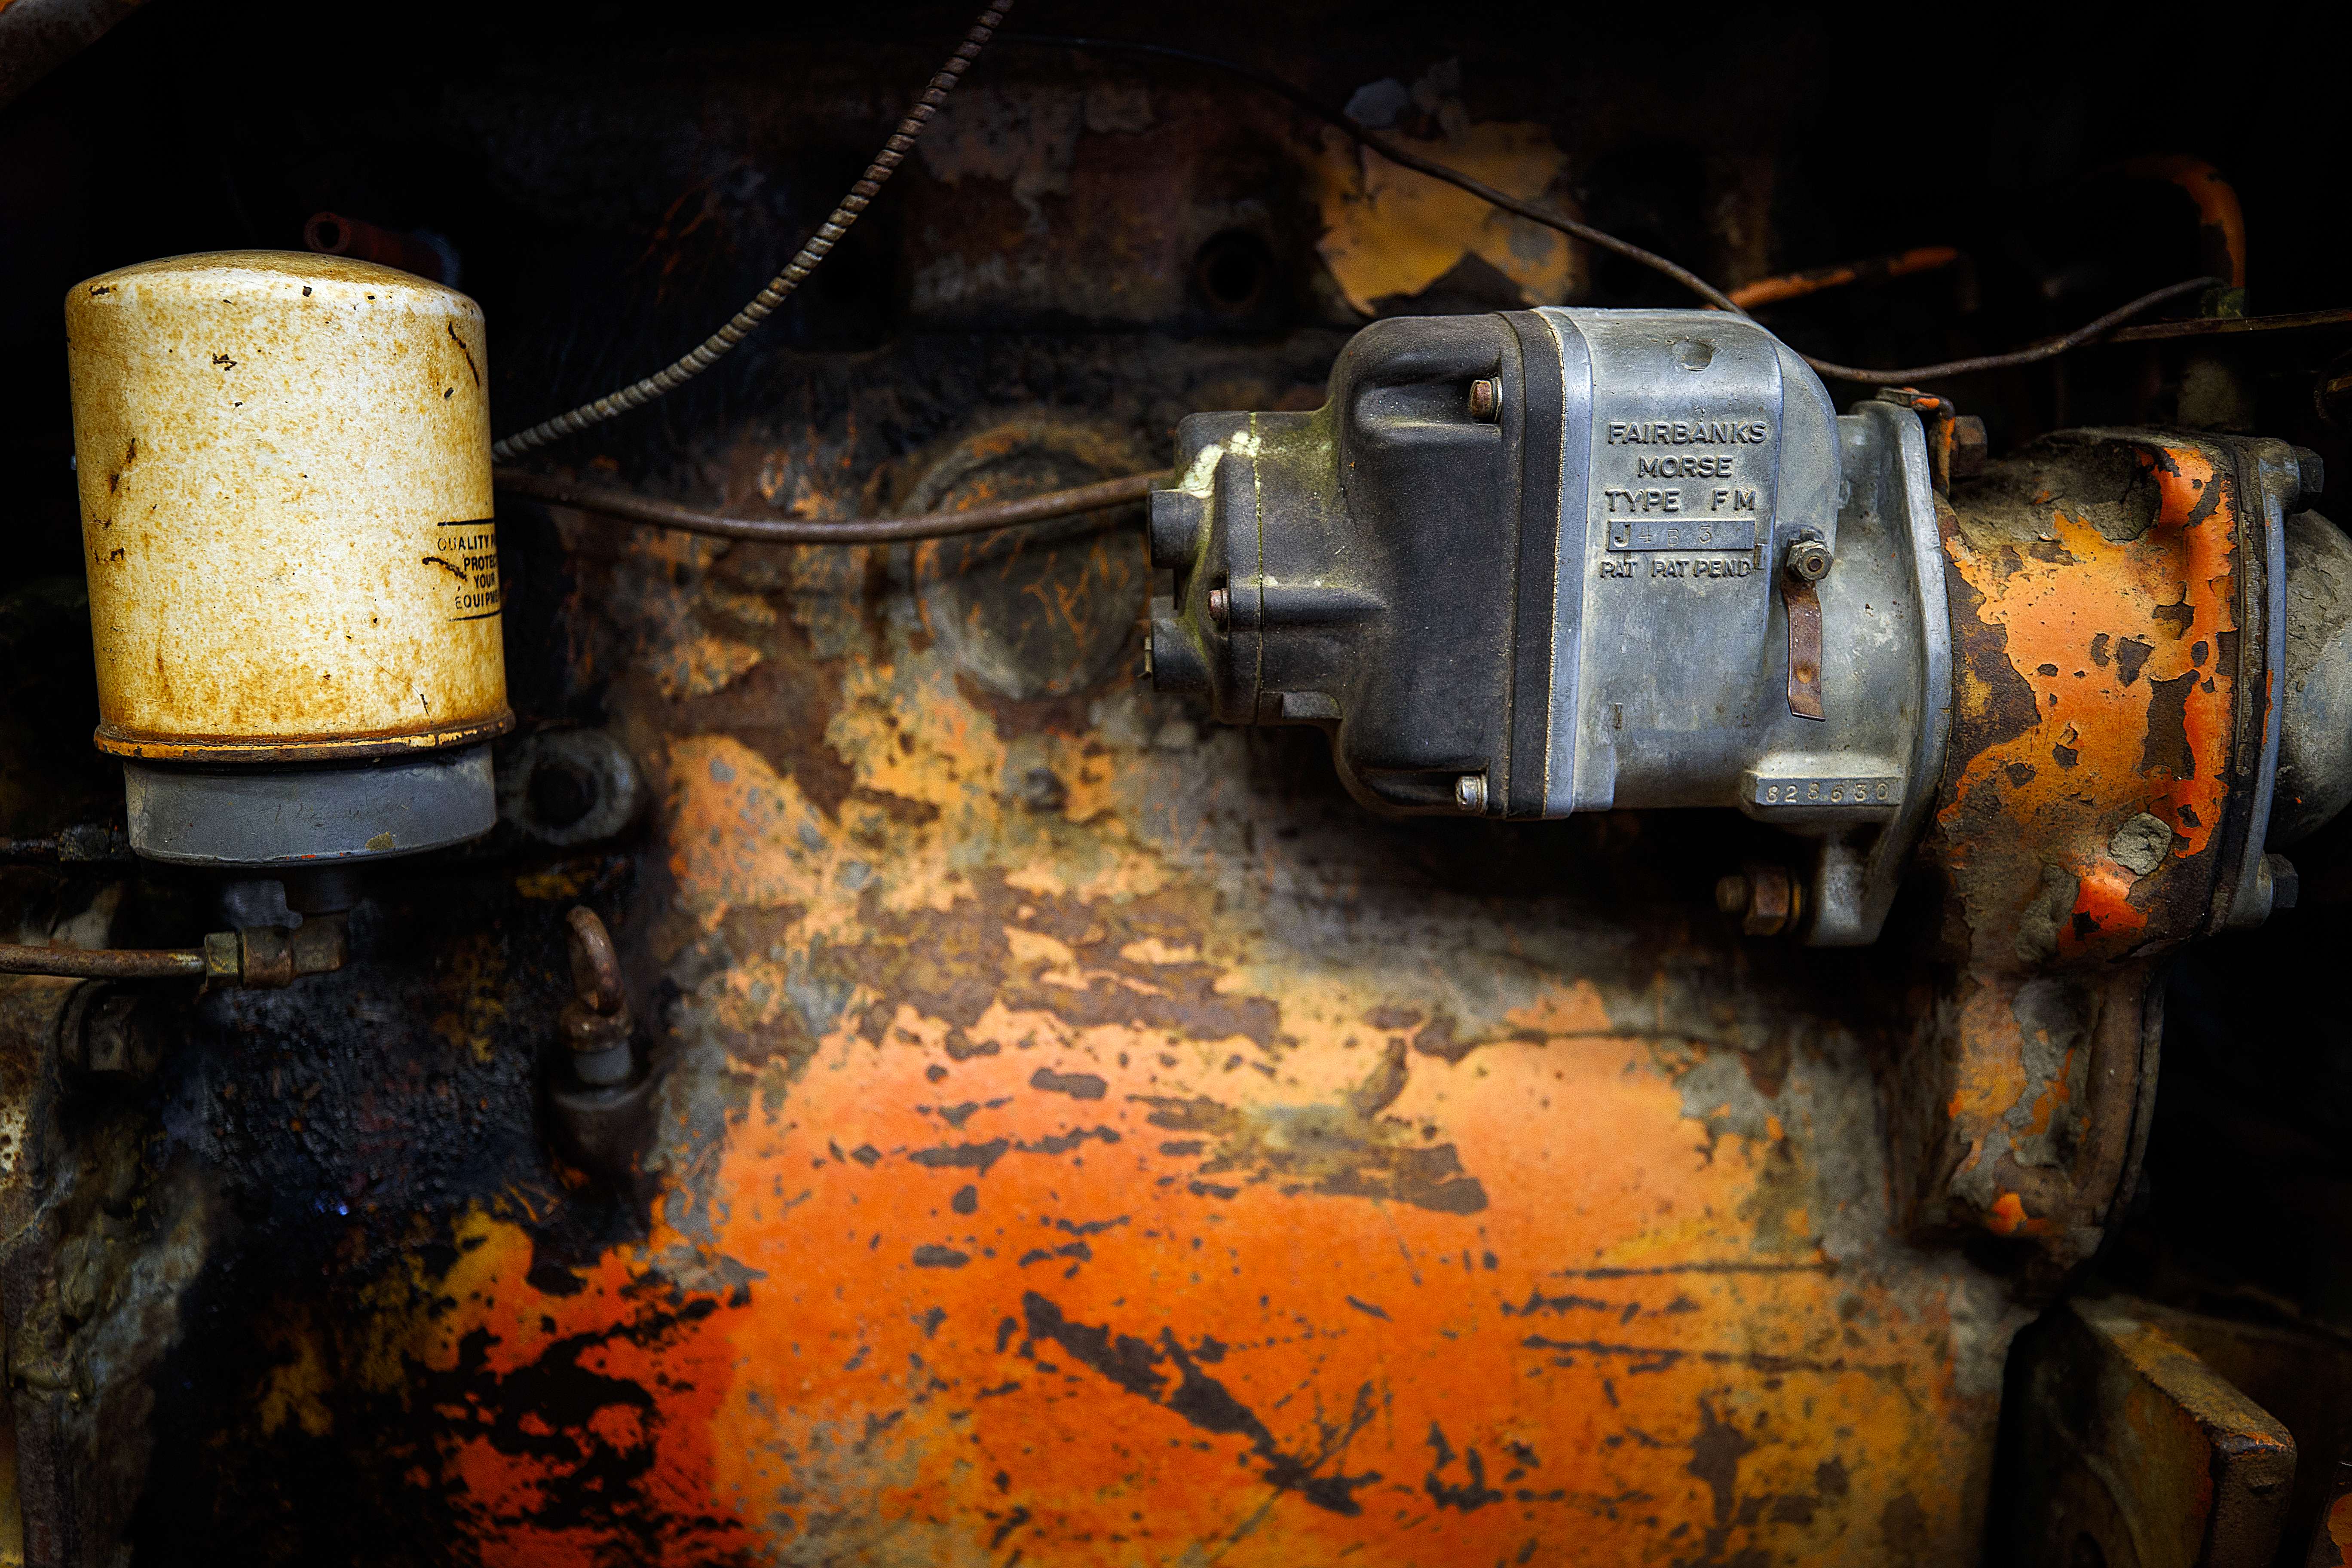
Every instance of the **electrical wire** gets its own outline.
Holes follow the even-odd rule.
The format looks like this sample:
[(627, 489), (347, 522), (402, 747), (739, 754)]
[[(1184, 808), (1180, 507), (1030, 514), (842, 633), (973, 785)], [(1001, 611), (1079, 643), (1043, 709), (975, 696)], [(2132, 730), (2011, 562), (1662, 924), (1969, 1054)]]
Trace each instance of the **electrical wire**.
[(2024, 350), (1892, 371), (1856, 369), (1805, 356), (1806, 363), (1825, 377), (1867, 384), (1894, 385), (2028, 364), (2049, 359), (2097, 339), (2140, 312), (2177, 297), (2223, 285), (2221, 279), (2209, 277), (2186, 280), (2149, 292), (2063, 336)]
[(561, 478), (499, 468), (494, 477), (499, 489), (639, 523), (753, 542), (790, 544), (889, 544), (969, 534), (1130, 504), (1145, 500), (1154, 487), (1173, 476), (1170, 470), (1134, 475), (990, 506), (901, 517), (877, 517), (826, 520), (766, 519), (727, 515), (600, 486), (583, 486)]
[(1717, 308), (1744, 317), (1747, 313), (1725, 293), (1680, 264), (1580, 221), (1529, 205), (1471, 176), (1398, 145), (1344, 113), (1320, 103), (1274, 73), (1223, 58), (1162, 45), (1066, 36), (1009, 32), (1003, 35), (1003, 43), (1076, 48), (1090, 52), (1121, 52), (1173, 58), (1241, 77), (1283, 98), (1307, 112), (1328, 122), (1390, 161), (1458, 187), (1514, 216), (1585, 241), (1664, 275)]
[[(1227, 73), (1256, 84), (1338, 129), (1390, 161), (1453, 185), (1513, 215), (1625, 258), (1673, 279), (1711, 305), (1744, 318), (1748, 315), (1730, 296), (1678, 263), (1574, 219), (1531, 205), (1451, 167), (1406, 150), (1343, 112), (1322, 104), (1272, 72), (1206, 54), (1150, 43), (1067, 36), (1008, 32), (1001, 36), (1003, 43), (1172, 58)], [(2147, 294), (2063, 337), (2023, 350), (1930, 365), (1879, 370), (1845, 366), (1808, 355), (1800, 356), (1823, 377), (1864, 384), (1896, 385), (1922, 380), (2039, 363), (2088, 342), (2153, 306), (2189, 292), (2220, 285), (2221, 279), (2190, 279)]]
[[(503, 461), (652, 400), (709, 367), (761, 322), (823, 258), (898, 164), (992, 34), (1002, 43), (1171, 58), (1253, 81), (1393, 163), (1455, 186), (1506, 212), (1627, 258), (1673, 279), (1717, 309), (1749, 320), (1736, 300), (1680, 264), (1582, 222), (1532, 205), (1449, 166), (1410, 151), (1262, 68), (1171, 46), (1063, 35), (995, 32), (1012, 0), (1001, 0), (987, 9), (843, 203), (766, 289), (708, 342), (658, 374), (498, 443), (492, 455)], [(624, 520), (724, 538), (783, 544), (884, 544), (962, 535), (1140, 501), (1166, 473), (1138, 475), (993, 506), (914, 516), (807, 520), (737, 517), (553, 477), (499, 468), (495, 483), (504, 490)], [(2223, 282), (2202, 277), (2151, 291), (2065, 335), (2022, 350), (1926, 365), (1884, 370), (1848, 366), (1804, 354), (1805, 363), (1827, 378), (1863, 384), (1895, 385), (2040, 363), (2087, 343), (2158, 304)]]
[(777, 310), (843, 237), (902, 163), (922, 132), (999, 26), (1013, 0), (995, 0), (983, 12), (842, 202), (772, 280), (724, 326), (689, 353), (652, 376), (497, 442), (491, 449), (495, 459), (507, 462), (541, 446), (649, 403), (709, 368)]

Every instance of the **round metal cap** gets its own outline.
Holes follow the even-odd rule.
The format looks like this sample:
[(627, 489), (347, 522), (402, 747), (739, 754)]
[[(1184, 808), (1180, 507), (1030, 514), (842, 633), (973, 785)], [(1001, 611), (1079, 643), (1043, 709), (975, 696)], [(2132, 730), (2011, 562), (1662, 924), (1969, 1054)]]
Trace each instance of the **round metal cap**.
[(230, 869), (276, 869), (411, 855), (470, 840), (489, 831), (496, 822), (496, 792), (488, 744), (377, 763), (288, 768), (194, 768), (128, 762), (124, 765), (129, 836), (136, 853), (158, 861)]

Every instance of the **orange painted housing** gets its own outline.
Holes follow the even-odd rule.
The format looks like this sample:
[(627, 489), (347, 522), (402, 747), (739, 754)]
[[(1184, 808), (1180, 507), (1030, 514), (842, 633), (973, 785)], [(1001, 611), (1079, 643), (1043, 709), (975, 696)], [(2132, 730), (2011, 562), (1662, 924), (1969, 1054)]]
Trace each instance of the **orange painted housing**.
[(2260, 649), (2244, 637), (2238, 479), (2227, 447), (2197, 440), (2094, 433), (2047, 445), (1957, 490), (1945, 527), (1958, 669), (1954, 743), (1931, 851), (1949, 872), (1948, 945), (1960, 958), (1957, 994), (1922, 1029), (1921, 1070), (1906, 1090), (1907, 1180), (1925, 1224), (1968, 1221), (2004, 1236), (2032, 1237), (2061, 1262), (2092, 1247), (2132, 1155), (2134, 1109), (2155, 1026), (2146, 997), (2157, 957), (2210, 925), (2221, 888), (2224, 823), (2244, 799), (2231, 787), (2247, 658), (2260, 679)]

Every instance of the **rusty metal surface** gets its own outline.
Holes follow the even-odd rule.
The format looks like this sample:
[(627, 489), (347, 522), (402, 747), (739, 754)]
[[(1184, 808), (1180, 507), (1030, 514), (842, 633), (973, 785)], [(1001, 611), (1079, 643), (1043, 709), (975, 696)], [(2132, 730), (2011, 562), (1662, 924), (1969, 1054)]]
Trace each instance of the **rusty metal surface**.
[(2314, 1527), (2302, 1568), (2340, 1568), (2352, 1559), (2352, 1459), (2338, 1463), (2325, 1478), (2325, 1505)]
[(202, 978), (205, 972), (205, 953), (200, 950), (89, 950), (0, 943), (0, 973), (131, 979)]
[(1901, 1147), (1916, 1220), (2031, 1238), (2054, 1262), (2071, 1262), (2095, 1247), (2125, 1178), (2160, 1018), (2148, 1002), (2155, 961), (2211, 923), (2223, 869), (2242, 720), (2241, 508), (2228, 449), (2197, 438), (2093, 435), (1997, 465), (1942, 509), (1960, 672), (1952, 753), (1930, 849), (1950, 870), (1945, 942), (1959, 962), (1958, 986), (1925, 1023), (1903, 1090)]
[(2032, 1567), (2101, 1563), (2118, 1568), (2263, 1568), (2277, 1548), (2298, 1461), (2296, 1438), (2284, 1425), (2172, 1335), (2143, 1302), (2117, 1297), (2075, 1300), (2055, 1310), (2020, 1338), (2004, 1419), (2004, 1531), (1989, 1546), (1990, 1559)]
[(2328, 1521), (2344, 1473), (2343, 1458), (2352, 1454), (2352, 1344), (2323, 1325), (2219, 1314), (2135, 1299), (2127, 1310), (2136, 1320), (2162, 1331), (2283, 1425), (2294, 1438), (2296, 1457), (2292, 1487), (2280, 1510), (2278, 1561), (2298, 1568), (2311, 1542), (2326, 1539)]
[[(631, 582), (735, 610), (743, 673), (709, 692), (677, 694), (678, 619), (616, 617), (621, 722), (669, 781), (656, 863), (622, 927), (634, 963), (676, 994), (645, 1174), (650, 1227), (554, 1262), (544, 1240), (584, 1200), (551, 1175), (451, 1215), (445, 1249), (391, 1259), (361, 1314), (298, 1293), (258, 1311), (270, 1357), (226, 1428), (240, 1469), (332, 1429), (483, 1562), (725, 1561), (753, 1552), (813, 1562), (1096, 1561), (1451, 1563), (1530, 1552), (1549, 1561), (1964, 1561), (1984, 1499), (2000, 1356), (2012, 1317), (1996, 1283), (1889, 1232), (1865, 1026), (1794, 1017), (1718, 931), (1680, 932), (1671, 963), (1626, 950), (1598, 885), (1538, 896), (1409, 870), (1404, 846), (1265, 762), (1118, 669), (1087, 691), (1003, 697), (936, 630), (919, 563), (668, 543), (575, 522), (585, 602), (613, 606)], [(1126, 595), (1055, 596), (1102, 568), (1054, 544), (1021, 616), (1082, 616), (1130, 635)], [(1064, 668), (1055, 647), (1013, 635), (998, 658)], [(1600, 864), (1642, 865), (1641, 830), (1627, 822)]]

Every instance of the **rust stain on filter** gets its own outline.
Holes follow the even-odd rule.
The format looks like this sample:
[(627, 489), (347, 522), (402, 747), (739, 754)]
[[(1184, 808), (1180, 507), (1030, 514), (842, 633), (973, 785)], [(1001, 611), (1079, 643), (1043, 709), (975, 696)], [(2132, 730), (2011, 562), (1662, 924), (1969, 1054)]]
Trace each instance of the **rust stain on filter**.
[(504, 688), (482, 311), (467, 296), (401, 271), (337, 257), (246, 250), (173, 258), (122, 268), (77, 285), (65, 300), (78, 468), (105, 750), (131, 757), (221, 761), (324, 760), (476, 742), (512, 727)]

